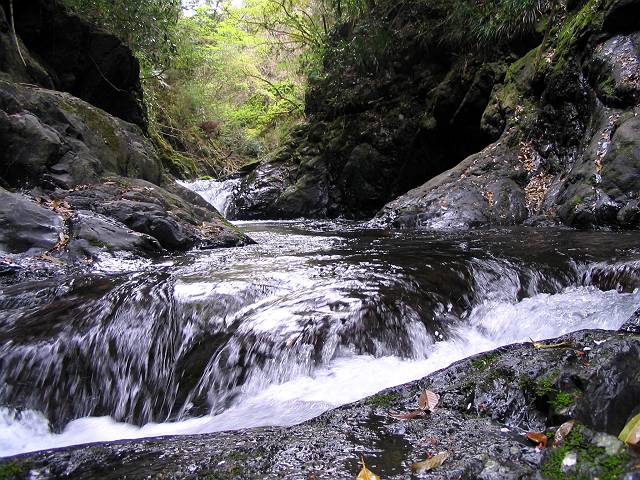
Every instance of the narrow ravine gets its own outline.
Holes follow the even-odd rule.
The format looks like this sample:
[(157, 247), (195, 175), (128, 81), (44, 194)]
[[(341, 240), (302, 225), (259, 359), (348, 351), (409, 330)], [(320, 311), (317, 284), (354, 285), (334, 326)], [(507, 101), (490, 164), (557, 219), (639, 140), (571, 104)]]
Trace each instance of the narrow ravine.
[(579, 233), (568, 230), (515, 229), (452, 233), (376, 230), (355, 222), (243, 222), (242, 227), (258, 244), (235, 249), (199, 251), (146, 263), (97, 262), (92, 276), (13, 285), (0, 291), (1, 319), (0, 456), (81, 443), (162, 435), (212, 432), (264, 425), (293, 425), (330, 409), (365, 397), (385, 388), (421, 377), (464, 357), (511, 343), (552, 337), (586, 328), (617, 329), (640, 305), (640, 254), (638, 233)]

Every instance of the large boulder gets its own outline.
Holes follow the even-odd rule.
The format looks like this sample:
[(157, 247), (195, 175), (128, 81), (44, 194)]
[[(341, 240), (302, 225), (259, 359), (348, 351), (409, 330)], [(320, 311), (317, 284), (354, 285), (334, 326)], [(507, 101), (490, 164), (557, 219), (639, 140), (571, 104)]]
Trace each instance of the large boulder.
[(122, 119), (146, 129), (146, 113), (142, 100), (143, 95), (139, 77), (139, 63), (128, 48), (118, 38), (71, 14), (57, 0), (22, 0), (13, 2), (15, 28), (21, 49), (19, 54), (8, 25), (9, 0), (0, 0), (0, 59), (0, 77), (14, 81), (35, 84), (47, 88), (65, 91)]
[(51, 210), (41, 206), (20, 194), (10, 192), (0, 187), (0, 253), (7, 254), (34, 253), (43, 253), (52, 249), (62, 240), (64, 231), (64, 222), (62, 217)]
[(162, 166), (154, 147), (137, 126), (123, 121), (69, 94), (45, 89), (14, 84), (1, 84), (0, 89), (0, 143), (6, 146), (0, 154), (0, 174), (6, 183), (13, 186), (28, 184), (55, 186), (69, 188), (97, 181), (104, 175), (119, 175), (141, 178), (156, 183), (161, 181)]
[[(210, 248), (243, 245), (252, 241), (230, 224), (210, 205), (198, 196), (174, 183), (173, 179), (165, 176), (162, 163), (153, 145), (138, 126), (124, 121), (70, 94), (32, 86), (3, 82), (0, 86), (0, 142), (4, 147), (0, 152), (0, 183), (14, 189), (31, 189), (41, 201), (64, 215), (57, 215), (25, 198), (21, 205), (27, 210), (40, 211), (47, 215), (36, 218), (39, 226), (56, 237), (51, 240), (42, 238), (33, 245), (49, 250), (60, 241), (53, 255), (64, 261), (78, 262), (99, 257), (101, 253), (127, 252), (138, 255), (154, 255), (166, 251), (182, 251), (192, 248)], [(57, 238), (63, 226), (65, 238)], [(6, 221), (16, 222), (18, 218), (10, 218)]]

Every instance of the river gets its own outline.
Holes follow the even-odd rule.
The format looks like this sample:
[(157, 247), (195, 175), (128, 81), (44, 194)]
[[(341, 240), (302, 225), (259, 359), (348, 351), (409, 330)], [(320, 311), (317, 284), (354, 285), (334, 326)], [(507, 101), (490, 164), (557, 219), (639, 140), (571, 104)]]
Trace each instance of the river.
[[(0, 456), (82, 443), (154, 436), (211, 432), (265, 425), (293, 425), (388, 387), (421, 377), (465, 357), (511, 343), (547, 338), (586, 328), (616, 329), (640, 306), (640, 234), (521, 228), (465, 232), (424, 232), (377, 229), (361, 222), (308, 221), (238, 223), (258, 244), (241, 248), (191, 252), (154, 260), (135, 261), (106, 258), (96, 263), (90, 275), (21, 283), (0, 289)], [(214, 202), (218, 196), (201, 184), (196, 190), (209, 192)], [(226, 195), (217, 183), (210, 187)]]

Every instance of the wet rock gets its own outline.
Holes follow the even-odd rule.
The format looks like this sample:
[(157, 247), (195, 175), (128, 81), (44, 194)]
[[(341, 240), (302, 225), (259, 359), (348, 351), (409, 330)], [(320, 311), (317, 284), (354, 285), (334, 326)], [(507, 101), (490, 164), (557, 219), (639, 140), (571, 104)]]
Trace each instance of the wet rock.
[(636, 334), (640, 333), (640, 308), (626, 321), (620, 329), (621, 331), (631, 333), (636, 333)]
[[(0, 178), (11, 187), (36, 187), (45, 199), (68, 202), (70, 215), (76, 215), (78, 230), (74, 230), (69, 252), (64, 249), (56, 253), (63, 256), (69, 253), (76, 262), (82, 253), (93, 258), (101, 245), (109, 252), (121, 250), (146, 255), (157, 253), (159, 246), (168, 251), (183, 251), (193, 247), (210, 248), (241, 245), (252, 242), (237, 229), (224, 220), (213, 207), (191, 192), (176, 185), (171, 178), (163, 177), (163, 167), (154, 147), (137, 126), (120, 120), (93, 106), (66, 93), (6, 83), (0, 84), (0, 141), (7, 147), (0, 152)], [(90, 211), (104, 216), (91, 222), (80, 211)]]
[(29, 253), (34, 254), (46, 252), (60, 242), (64, 229), (64, 222), (62, 218), (52, 211), (37, 204), (33, 201), (18, 193), (12, 193), (0, 188), (0, 253)]
[(640, 101), (640, 78), (638, 74), (640, 70), (640, 32), (629, 35), (621, 35), (615, 36), (598, 45), (595, 49), (594, 56), (589, 65), (591, 72), (591, 81), (595, 86), (595, 90), (600, 99), (608, 105), (623, 108), (635, 105)]
[(263, 163), (255, 173), (246, 176), (236, 197), (236, 218), (265, 218), (330, 217), (369, 218), (387, 202), (446, 170), (494, 140), (502, 131), (483, 127), (480, 122), (497, 79), (504, 74), (503, 51), (491, 56), (493, 62), (457, 61), (456, 54), (442, 52), (442, 46), (425, 45), (416, 31), (416, 21), (427, 31), (445, 12), (408, 8), (399, 10), (395, 23), (399, 28), (389, 29), (388, 19), (375, 13), (353, 29), (336, 30), (334, 42), (368, 41), (372, 31), (385, 36), (384, 44), (393, 45), (395, 49), (377, 53), (376, 71), (362, 71), (362, 65), (346, 50), (337, 48), (329, 53), (337, 57), (326, 60), (326, 74), (310, 80), (306, 104), (309, 121), (295, 132), (281, 154)]
[[(369, 468), (384, 478), (393, 479), (408, 478), (411, 464), (441, 451), (451, 453), (445, 465), (423, 476), (442, 479), (555, 478), (563, 473), (589, 478), (621, 478), (623, 474), (632, 475), (640, 456), (601, 428), (616, 430), (615, 422), (604, 425), (589, 409), (620, 419), (630, 416), (636, 407), (617, 400), (626, 388), (637, 381), (636, 373), (623, 366), (637, 364), (640, 347), (640, 336), (601, 331), (583, 331), (552, 340), (559, 347), (539, 348), (529, 343), (506, 347), (461, 361), (420, 380), (386, 390), (370, 398), (330, 411), (315, 419), (293, 427), (271, 427), (203, 435), (113, 442), (21, 455), (8, 460), (20, 467), (23, 477), (55, 478), (64, 473), (69, 478), (138, 478), (161, 475), (177, 478), (200, 478), (207, 476), (226, 478), (274, 478), (297, 479), (320, 478), (353, 479), (358, 472), (360, 455), (364, 455)], [(526, 438), (527, 431), (554, 431), (568, 418), (577, 418), (577, 423), (563, 444), (542, 451)], [(440, 405), (432, 412), (412, 420), (397, 420), (388, 415), (389, 411), (413, 411), (420, 393), (425, 387), (441, 394)], [(610, 380), (611, 396), (592, 397), (606, 371), (620, 371)]]
[(162, 248), (157, 240), (151, 236), (135, 232), (111, 218), (91, 212), (79, 210), (70, 218), (71, 232), (71, 238), (68, 248), (72, 256), (83, 258), (97, 258), (103, 251), (112, 252), (128, 252), (146, 254), (158, 254)]
[(183, 251), (194, 247), (205, 248), (228, 247), (242, 245), (253, 242), (237, 229), (223, 219), (215, 209), (206, 202), (185, 189), (176, 185), (172, 186), (171, 191), (143, 180), (118, 177), (111, 177), (101, 184), (68, 192), (59, 192), (74, 210), (89, 210), (113, 219), (135, 232), (143, 235), (139, 238), (144, 239), (145, 251), (154, 251), (154, 245), (147, 242), (149, 236), (165, 249), (172, 251)]
[(386, 205), (378, 215), (377, 221), (399, 227), (448, 229), (483, 226), (488, 223), (500, 225), (514, 225), (522, 223), (528, 216), (526, 194), (521, 185), (521, 171), (516, 159), (504, 145), (498, 143), (490, 146), (477, 155), (473, 155), (456, 167), (444, 173)]

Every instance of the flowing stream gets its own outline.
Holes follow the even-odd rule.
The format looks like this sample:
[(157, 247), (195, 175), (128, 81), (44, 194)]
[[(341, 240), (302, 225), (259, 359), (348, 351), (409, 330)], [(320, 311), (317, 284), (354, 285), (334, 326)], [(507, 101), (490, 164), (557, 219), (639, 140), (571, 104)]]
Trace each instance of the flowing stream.
[[(199, 433), (266, 425), (292, 425), (389, 387), (421, 377), (462, 358), (506, 344), (550, 337), (585, 328), (617, 329), (640, 306), (640, 234), (632, 233), (580, 232), (523, 228), (472, 232), (422, 232), (383, 230), (348, 222), (293, 221), (240, 224), (259, 243), (242, 248), (192, 252), (151, 261), (129, 261), (107, 258), (96, 264), (91, 275), (16, 284), (0, 290), (0, 456), (81, 443), (162, 435)], [(225, 185), (213, 184), (211, 190), (200, 184), (193, 188), (213, 201), (226, 194)]]

